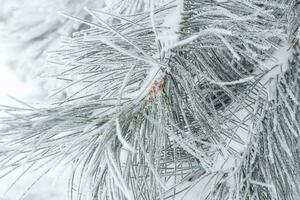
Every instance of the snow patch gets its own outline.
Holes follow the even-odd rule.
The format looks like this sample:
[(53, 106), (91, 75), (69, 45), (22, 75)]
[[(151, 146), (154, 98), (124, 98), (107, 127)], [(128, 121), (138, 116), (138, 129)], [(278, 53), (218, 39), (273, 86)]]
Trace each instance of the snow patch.
[(162, 27), (166, 27), (166, 28), (158, 33), (158, 38), (161, 43), (163, 49), (168, 46), (172, 46), (173, 44), (177, 43), (179, 39), (179, 35), (178, 33), (180, 29), (180, 25), (181, 19), (182, 19), (181, 14), (183, 10), (183, 4), (184, 6), (183, 0), (176, 0), (176, 8), (170, 13), (166, 16), (162, 25)]
[(282, 75), (288, 70), (289, 66), (289, 60), (288, 60), (291, 54), (291, 49), (288, 43), (289, 42), (284, 42), (274, 53), (272, 57), (264, 63), (263, 62), (263, 66), (270, 71), (262, 78), (261, 83), (267, 87), (268, 97), (269, 101), (275, 98), (276, 88), (276, 84), (277, 78), (275, 78), (279, 75)]

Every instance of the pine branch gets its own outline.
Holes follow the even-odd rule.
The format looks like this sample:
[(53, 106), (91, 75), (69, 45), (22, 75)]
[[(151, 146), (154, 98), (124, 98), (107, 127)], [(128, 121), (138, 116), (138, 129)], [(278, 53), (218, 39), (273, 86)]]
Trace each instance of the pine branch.
[[(267, 63), (281, 46), (291, 38), (298, 23), (290, 20), (295, 13), (295, 2), (280, 0), (259, 2), (234, 0), (226, 1), (184, 1), (179, 40), (173, 43), (161, 37), (170, 30), (164, 19), (181, 6), (161, 1), (149, 5), (142, 1), (133, 0), (120, 2), (111, 6), (120, 12), (111, 14), (86, 7), (87, 18), (64, 13), (66, 19), (89, 27), (64, 38), (60, 47), (49, 54), (49, 66), (61, 68), (53, 77), (67, 82), (52, 95), (67, 91), (67, 98), (47, 108), (2, 108), (12, 116), (4, 120), (1, 129), (0, 171), (3, 175), (22, 166), (27, 167), (24, 173), (36, 166), (42, 166), (45, 174), (56, 164), (72, 165), (69, 192), (69, 199), (163, 199), (184, 197), (201, 182), (206, 185), (201, 199), (297, 199), (298, 167), (297, 137), (298, 133), (298, 78), (299, 52), (295, 51), (287, 70), (273, 80), (268, 75), (271, 70)], [(270, 98), (267, 88), (270, 82), (275, 83), (276, 98)]]

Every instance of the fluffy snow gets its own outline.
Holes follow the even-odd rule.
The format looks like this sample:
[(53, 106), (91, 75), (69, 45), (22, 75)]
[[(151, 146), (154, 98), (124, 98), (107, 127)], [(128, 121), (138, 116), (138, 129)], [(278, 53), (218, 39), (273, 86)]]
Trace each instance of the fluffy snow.
[(181, 15), (182, 10), (183, 12), (183, 0), (176, 0), (176, 8), (169, 14), (165, 17), (164, 22), (162, 25), (162, 26), (168, 28), (158, 33), (158, 38), (160, 41), (162, 45), (164, 51), (170, 50), (168, 48), (168, 46), (172, 46), (173, 44), (177, 43), (179, 39), (179, 35), (178, 33), (180, 29)]
[(285, 74), (284, 73), (288, 68), (288, 59), (290, 56), (290, 48), (288, 44), (289, 43), (283, 43), (274, 53), (272, 58), (263, 63), (265, 68), (269, 70), (269, 72), (263, 77), (261, 81), (262, 85), (266, 84), (268, 93), (268, 97), (270, 101), (271, 100), (274, 99), (275, 91), (276, 77), (281, 74)]

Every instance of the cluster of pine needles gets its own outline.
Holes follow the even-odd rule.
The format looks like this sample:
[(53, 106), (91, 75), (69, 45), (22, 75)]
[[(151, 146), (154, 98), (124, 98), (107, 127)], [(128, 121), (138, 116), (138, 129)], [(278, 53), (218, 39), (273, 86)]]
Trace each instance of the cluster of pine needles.
[[(29, 170), (38, 170), (41, 175), (37, 180), (54, 169), (58, 165), (68, 166), (71, 172), (69, 182), (68, 199), (73, 200), (138, 200), (191, 199), (190, 193), (198, 193), (197, 199), (206, 200), (296, 200), (300, 198), (300, 106), (300, 53), (297, 34), (300, 21), (299, 9), (296, 1), (286, 0), (210, 0), (158, 1), (128, 0), (117, 3), (108, 12), (87, 7), (84, 8), (87, 17), (82, 18), (66, 13), (60, 13), (67, 22), (81, 24), (80, 29), (62, 39), (60, 46), (48, 52), (48, 67), (57, 69), (50, 76), (63, 85), (51, 94), (52, 98), (62, 93), (66, 94), (65, 98), (60, 98), (46, 106), (33, 106), (23, 103), (21, 108), (1, 106), (9, 116), (1, 120), (0, 139), (0, 178), (18, 169), (23, 171), (10, 188)], [(181, 6), (181, 14), (177, 41), (169, 43), (159, 36), (172, 28), (163, 20)], [(285, 51), (284, 63), (276, 56), (278, 51)], [(24, 199), (35, 182), (19, 197)]]

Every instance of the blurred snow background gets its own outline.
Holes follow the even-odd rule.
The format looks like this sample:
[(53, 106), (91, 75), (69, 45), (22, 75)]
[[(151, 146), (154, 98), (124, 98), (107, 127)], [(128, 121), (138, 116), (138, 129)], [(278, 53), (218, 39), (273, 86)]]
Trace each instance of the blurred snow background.
[[(21, 58), (19, 53), (23, 53), (18, 46), (18, 41), (6, 41), (10, 39), (5, 35), (3, 30), (7, 27), (5, 23), (13, 11), (15, 6), (18, 1), (14, 1), (0, 0), (0, 77), (0, 105), (24, 106), (11, 98), (12, 97), (23, 101), (30, 104), (47, 97), (47, 96), (41, 87), (41, 82), (40, 78), (31, 78), (34, 76), (26, 76), (26, 73), (30, 75), (30, 70), (26, 70), (21, 73), (15, 69), (15, 63), (19, 62)], [(58, 169), (44, 176), (29, 190), (28, 189), (41, 174), (36, 171), (31, 171), (20, 177), (21, 171), (27, 169), (22, 168), (7, 176), (3, 177), (0, 174), (0, 200), (18, 200), (26, 192), (23, 200), (64, 200), (67, 187), (67, 174), (64, 168), (58, 166)], [(4, 116), (7, 114), (1, 112), (0, 116)]]
[[(14, 48), (11, 46), (0, 44), (0, 105), (8, 105), (23, 106), (8, 96), (12, 96), (28, 103), (33, 102), (38, 99), (44, 98), (44, 94), (40, 88), (37, 80), (22, 80), (13, 70), (11, 64), (12, 60), (16, 59), (16, 55), (12, 49)], [(40, 180), (27, 194), (24, 200), (61, 200), (65, 199), (65, 193), (67, 186), (67, 173), (64, 173), (63, 169), (58, 170), (47, 175)], [(16, 184), (8, 191), (7, 191), (12, 183), (18, 178), (20, 170), (6, 177), (0, 179), (0, 200), (17, 200), (27, 189), (35, 180), (38, 175), (36, 172), (30, 172), (25, 176), (18, 180), (17, 184)]]

